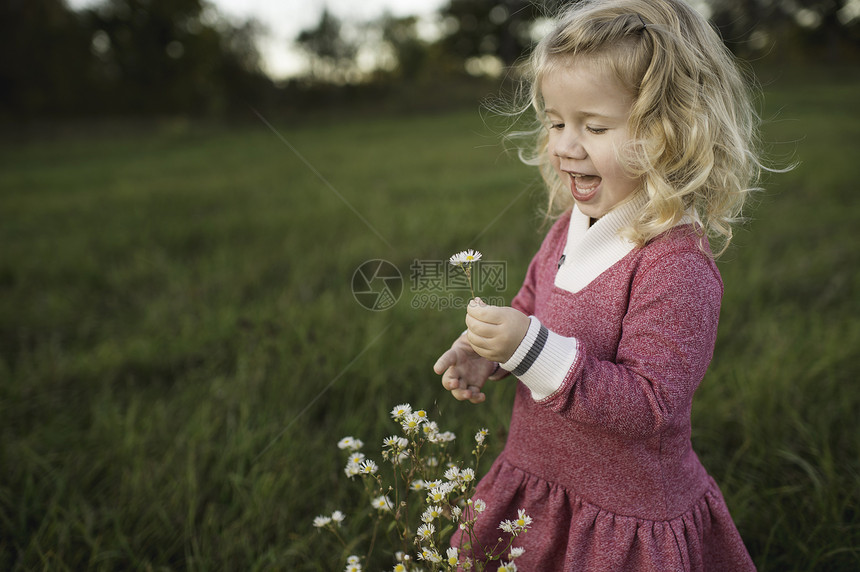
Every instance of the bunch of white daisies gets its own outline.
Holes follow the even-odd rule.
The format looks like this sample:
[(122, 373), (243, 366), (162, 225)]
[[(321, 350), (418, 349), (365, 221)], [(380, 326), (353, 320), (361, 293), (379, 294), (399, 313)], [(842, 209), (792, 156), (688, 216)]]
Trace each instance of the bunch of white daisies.
[[(477, 546), (473, 536), (474, 525), (486, 508), (486, 502), (474, 497), (476, 478), (475, 469), (454, 461), (446, 446), (456, 438), (453, 433), (440, 431), (438, 424), (430, 420), (425, 410), (415, 410), (408, 404), (400, 404), (391, 410), (390, 417), (400, 426), (401, 434), (389, 436), (382, 441), (381, 456), (390, 466), (394, 479), (390, 485), (384, 482), (380, 465), (360, 451), (365, 443), (351, 436), (339, 440), (338, 447), (348, 453), (344, 473), (351, 480), (358, 478), (362, 481), (369, 506), (358, 510), (360, 520), (371, 519), (372, 526), (361, 526), (369, 546), (368, 552), (363, 558), (353, 554), (348, 556), (345, 571), (350, 572), (362, 571), (362, 561), (367, 562), (376, 544), (384, 520), (389, 522), (387, 530), (396, 530), (396, 534), (385, 537), (394, 539), (393, 553), (396, 561), (392, 569), (397, 572), (412, 572), (420, 570), (485, 570), (484, 563), (473, 560), (475, 554), (487, 559), (503, 571), (516, 570), (515, 559), (523, 553), (522, 548), (512, 546), (514, 539), (530, 527), (532, 519), (521, 509), (516, 519), (502, 521), (498, 527), (510, 538), (491, 547)], [(336, 510), (330, 514), (315, 517), (313, 524), (317, 529), (330, 531), (347, 551), (353, 549), (357, 542), (347, 542), (342, 535), (345, 512)], [(475, 446), (472, 451), (475, 467), (486, 447), (487, 428), (475, 433)], [(451, 533), (459, 526), (466, 539), (461, 548), (448, 546)]]

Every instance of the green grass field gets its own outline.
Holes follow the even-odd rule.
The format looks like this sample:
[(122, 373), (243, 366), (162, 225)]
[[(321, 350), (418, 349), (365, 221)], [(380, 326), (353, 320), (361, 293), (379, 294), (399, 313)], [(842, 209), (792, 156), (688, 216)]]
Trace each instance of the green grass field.
[[(387, 411), (402, 401), (427, 409), (457, 435), (461, 455), (478, 427), (491, 428), (489, 462), (501, 446), (513, 395), (512, 383), (495, 384), (481, 407), (456, 402), (443, 391), (431, 365), (462, 328), (463, 310), (425, 307), (410, 281), (411, 262), (441, 260), (463, 248), (478, 248), (487, 259), (507, 262), (507, 290), (493, 293), (511, 300), (542, 237), (537, 207), (543, 196), (535, 174), (501, 149), (498, 138), (483, 123), (476, 109), (434, 115), (370, 119), (343, 114), (295, 126), (269, 119), (277, 134), (249, 112), (249, 123), (228, 128), (167, 121), (137, 128), (2, 140), (0, 156), (0, 570), (341, 570), (347, 554), (311, 527), (313, 516), (354, 505), (355, 489), (343, 476), (338, 440), (347, 434), (362, 438), (370, 455), (392, 430)], [(793, 172), (769, 177), (747, 224), (720, 263), (726, 286), (717, 352), (694, 407), (694, 445), (721, 488), (759, 570), (855, 570), (860, 568), (860, 249), (856, 162), (860, 154), (860, 81), (855, 74), (822, 74), (766, 84), (765, 136), (778, 160), (801, 162)], [(359, 306), (351, 292), (352, 272), (367, 259), (391, 260), (405, 276), (404, 295), (392, 309), (376, 313)], [(391, 559), (380, 550), (379, 569), (390, 569)]]

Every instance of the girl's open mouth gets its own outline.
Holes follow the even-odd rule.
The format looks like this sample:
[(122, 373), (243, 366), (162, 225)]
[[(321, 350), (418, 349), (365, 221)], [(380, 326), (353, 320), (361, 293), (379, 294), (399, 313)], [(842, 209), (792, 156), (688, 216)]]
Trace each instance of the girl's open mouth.
[(583, 202), (587, 201), (594, 197), (600, 185), (602, 178), (595, 175), (571, 174), (571, 191), (575, 200)]

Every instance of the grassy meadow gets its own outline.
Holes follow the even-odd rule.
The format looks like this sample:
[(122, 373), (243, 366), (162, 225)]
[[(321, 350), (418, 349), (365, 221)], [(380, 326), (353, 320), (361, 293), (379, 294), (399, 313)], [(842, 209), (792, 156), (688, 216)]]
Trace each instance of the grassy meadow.
[[(431, 365), (462, 329), (463, 311), (423, 305), (409, 278), (413, 260), (433, 261), (470, 247), (507, 264), (507, 288), (495, 294), (511, 300), (542, 237), (537, 208), (543, 197), (536, 174), (504, 151), (496, 134), (482, 122), (477, 105), (469, 110), (395, 117), (328, 116), (296, 124), (250, 116), (244, 125), (217, 126), (166, 120), (150, 124), (36, 136), (5, 136), (0, 145), (0, 570), (342, 570), (348, 553), (310, 525), (314, 516), (355, 506), (358, 489), (343, 477), (343, 454), (335, 445), (346, 434), (364, 439), (368, 455), (378, 457), (380, 440), (395, 431), (387, 412), (402, 401), (427, 410), (458, 437), (453, 447), (464, 457), (477, 428), (491, 429), (484, 469), (502, 446), (514, 389), (509, 381), (493, 385), (483, 406), (458, 403), (443, 390)], [(778, 162), (800, 161), (793, 172), (769, 176), (746, 225), (719, 263), (726, 286), (718, 344), (712, 365), (694, 403), (694, 446), (719, 485), (760, 571), (860, 569), (860, 208), (855, 177), (860, 148), (860, 76), (849, 70), (765, 78), (764, 137)], [(350, 290), (353, 272), (367, 259), (388, 259), (404, 276), (404, 294), (393, 308), (373, 313), (357, 303)], [(392, 558), (381, 550), (369, 569), (391, 569)]]

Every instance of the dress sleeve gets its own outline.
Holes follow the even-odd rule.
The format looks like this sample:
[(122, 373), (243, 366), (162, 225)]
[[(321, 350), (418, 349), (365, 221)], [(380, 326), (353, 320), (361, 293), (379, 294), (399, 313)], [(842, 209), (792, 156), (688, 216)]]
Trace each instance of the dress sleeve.
[(539, 254), (532, 259), (528, 268), (527, 273), (522, 286), (517, 294), (511, 302), (511, 306), (527, 315), (533, 314), (534, 310), (536, 275), (536, 270)]
[[(631, 286), (629, 305), (622, 323), (622, 333), (615, 361), (600, 360), (589, 354), (587, 346), (574, 338), (565, 338), (546, 330), (533, 316), (529, 334), (515, 353), (519, 363), (508, 362), (502, 365), (515, 373), (540, 403), (577, 423), (602, 426), (607, 430), (628, 436), (646, 437), (662, 430), (672, 419), (677, 410), (683, 410), (703, 377), (712, 357), (716, 336), (722, 288), (720, 279), (712, 262), (701, 253), (684, 251), (665, 255), (638, 271)], [(530, 354), (531, 363), (521, 363)]]
[(558, 258), (564, 247), (570, 222), (570, 211), (557, 221), (546, 235), (538, 251), (530, 262), (522, 287), (511, 302), (511, 307), (519, 310), (527, 315), (534, 314), (537, 283), (537, 278), (545, 269), (548, 264), (557, 269)]

